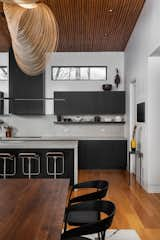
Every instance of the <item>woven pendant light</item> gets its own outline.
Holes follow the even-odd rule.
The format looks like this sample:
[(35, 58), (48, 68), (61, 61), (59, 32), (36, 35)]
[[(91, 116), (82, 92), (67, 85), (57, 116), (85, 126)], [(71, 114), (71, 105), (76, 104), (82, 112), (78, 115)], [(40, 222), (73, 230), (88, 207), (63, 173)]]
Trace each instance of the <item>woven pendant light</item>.
[(2, 2), (12, 4), (17, 4), (22, 7), (29, 9), (36, 7), (36, 3), (40, 1), (38, 0), (0, 0), (0, 1), (4, 1)]
[(15, 4), (29, 4), (39, 2), (39, 0), (0, 0), (1, 2)]
[[(46, 4), (42, 3), (37, 3), (35, 7), (29, 9), (20, 6), (16, 4), (12, 4), (4, 3), (4, 11), (7, 21), (12, 41), (12, 46), (17, 63), (23, 72), (27, 74), (32, 76), (40, 74), (44, 70), (46, 61), (46, 53), (51, 52), (56, 50), (58, 39), (58, 28), (56, 20), (51, 10)], [(24, 3), (26, 1), (20, 1)]]

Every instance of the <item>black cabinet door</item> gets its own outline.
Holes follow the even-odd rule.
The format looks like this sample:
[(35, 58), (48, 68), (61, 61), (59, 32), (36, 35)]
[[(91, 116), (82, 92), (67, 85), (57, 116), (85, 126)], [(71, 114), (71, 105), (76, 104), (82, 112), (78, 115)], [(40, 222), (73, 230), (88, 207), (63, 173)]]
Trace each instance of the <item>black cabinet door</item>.
[[(10, 100), (9, 109), (10, 113), (17, 114), (23, 114), (27, 115), (36, 114), (44, 114), (45, 112), (44, 105), (44, 101), (40, 100), (28, 100), (31, 99), (40, 99), (44, 98), (44, 83), (45, 77), (44, 79), (44, 74), (39, 74), (41, 75), (31, 77), (22, 72), (20, 68), (18, 66), (15, 60), (14, 54), (12, 49), (10, 49), (9, 54), (9, 97), (14, 100)], [(24, 100), (17, 100), (16, 102), (16, 99), (26, 99)]]
[(58, 99), (62, 99), (64, 101), (54, 101), (54, 111), (56, 115), (66, 115), (87, 114), (124, 114), (125, 112), (125, 92), (123, 91), (113, 91), (111, 92), (55, 92), (54, 94), (54, 98), (58, 100)]
[(92, 141), (80, 141), (79, 144), (79, 168), (82, 169), (126, 169), (127, 159), (127, 141), (123, 140), (94, 140)]

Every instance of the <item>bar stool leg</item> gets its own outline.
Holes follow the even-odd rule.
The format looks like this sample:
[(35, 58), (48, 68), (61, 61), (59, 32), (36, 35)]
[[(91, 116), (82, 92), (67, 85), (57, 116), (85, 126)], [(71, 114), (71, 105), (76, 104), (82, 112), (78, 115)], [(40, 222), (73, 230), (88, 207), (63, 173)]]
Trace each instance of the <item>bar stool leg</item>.
[(57, 158), (55, 156), (54, 159), (54, 179), (56, 179), (56, 172), (57, 174), (56, 170), (57, 166), (56, 167), (56, 162)]
[(14, 175), (16, 175), (16, 157), (14, 155)]
[(47, 156), (47, 173), (49, 176), (49, 158)]
[(21, 160), (22, 158), (22, 169), (24, 175), (24, 158), (22, 156)]
[(4, 179), (6, 179), (6, 158), (4, 158), (4, 162), (3, 175)]
[(29, 179), (31, 179), (31, 158), (28, 158), (28, 162), (29, 166), (28, 164), (29, 172)]

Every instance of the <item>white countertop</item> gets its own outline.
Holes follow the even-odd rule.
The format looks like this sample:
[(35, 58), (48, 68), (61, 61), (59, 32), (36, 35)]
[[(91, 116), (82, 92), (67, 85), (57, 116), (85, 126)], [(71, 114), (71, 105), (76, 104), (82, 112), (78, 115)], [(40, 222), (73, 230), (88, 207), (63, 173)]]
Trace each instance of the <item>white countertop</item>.
[(43, 141), (70, 141), (87, 140), (128, 140), (124, 137), (114, 136), (103, 136), (99, 137), (87, 136), (42, 136), (40, 137), (21, 137), (5, 138), (0, 138), (0, 143), (7, 141), (7, 142), (12, 141)]
[(60, 140), (54, 139), (56, 138), (50, 140), (46, 139), (45, 140), (41, 139), (33, 138), (35, 139), (29, 138), (11, 138), (9, 139), (4, 139), (0, 140), (0, 149), (38, 149), (70, 149), (77, 148), (78, 146), (78, 140), (70, 140), (58, 139)]
[(14, 149), (18, 148), (29, 149), (41, 149), (45, 148), (47, 149), (51, 148), (64, 149), (74, 148), (78, 147), (78, 141), (81, 140), (126, 140), (125, 138), (121, 137), (88, 137), (66, 136), (53, 136), (55, 137), (49, 136), (44, 136), (42, 137), (22, 137), (4, 138), (0, 138), (0, 149)]

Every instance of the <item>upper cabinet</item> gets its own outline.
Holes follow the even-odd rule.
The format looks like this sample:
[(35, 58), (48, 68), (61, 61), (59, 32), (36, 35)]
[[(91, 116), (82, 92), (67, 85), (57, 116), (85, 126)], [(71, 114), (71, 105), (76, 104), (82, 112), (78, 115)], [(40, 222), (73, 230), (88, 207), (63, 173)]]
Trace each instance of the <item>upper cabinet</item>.
[(44, 74), (41, 74), (37, 76), (32, 77), (27, 75), (21, 71), (16, 62), (14, 56), (12, 49), (10, 49), (9, 54), (9, 96), (11, 100), (10, 99), (9, 108), (9, 112), (14, 114), (33, 115), (38, 115), (45, 114), (45, 104), (43, 100), (45, 93), (45, 78)]
[(100, 114), (125, 114), (125, 92), (123, 91), (112, 91), (110, 92), (54, 92), (54, 98), (57, 99), (61, 99), (61, 101), (55, 101), (54, 104), (54, 113), (57, 115), (79, 115)]

